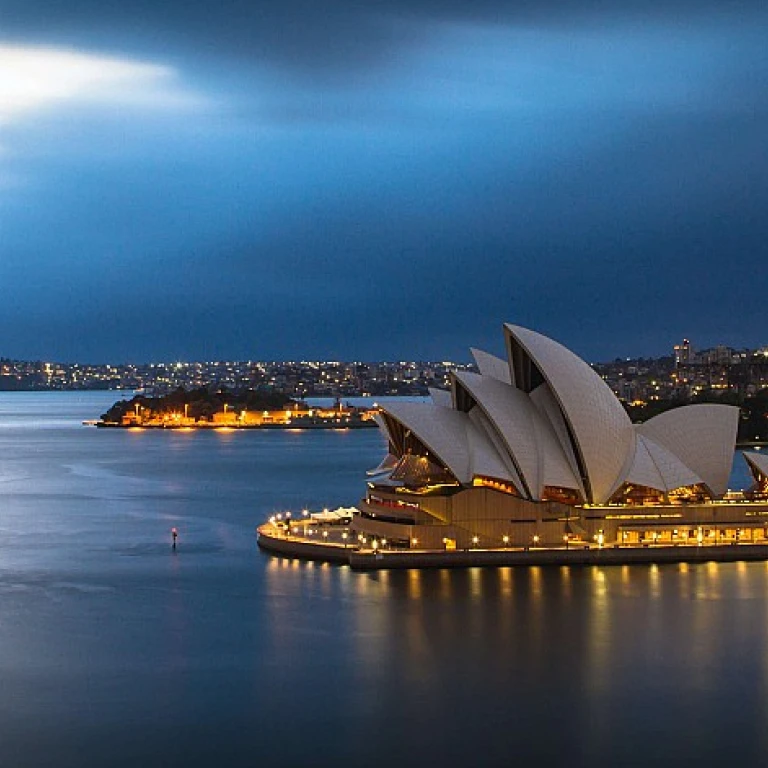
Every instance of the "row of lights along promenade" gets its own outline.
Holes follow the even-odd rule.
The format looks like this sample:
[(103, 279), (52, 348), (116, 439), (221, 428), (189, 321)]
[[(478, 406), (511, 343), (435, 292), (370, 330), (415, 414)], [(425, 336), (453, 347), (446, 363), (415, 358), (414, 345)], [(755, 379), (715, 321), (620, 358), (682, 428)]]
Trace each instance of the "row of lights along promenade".
[(288, 512), (275, 514), (265, 523), (257, 527), (258, 545), (269, 553), (300, 559), (346, 564), (357, 570), (371, 570), (438, 567), (565, 565), (621, 565), (635, 563), (658, 563), (755, 560), (768, 560), (768, 544), (743, 540), (738, 528), (728, 539), (719, 528), (705, 529), (699, 526), (694, 540), (662, 541), (655, 531), (648, 540), (638, 544), (607, 543), (602, 532), (597, 533), (591, 542), (565, 534), (561, 545), (543, 544), (535, 533), (527, 546), (512, 545), (509, 535), (502, 535), (498, 541), (483, 540), (478, 536), (473, 536), (469, 548), (453, 549), (448, 541), (441, 550), (421, 548), (418, 539), (391, 541), (386, 538), (369, 536), (355, 531), (354, 518), (357, 513), (346, 510), (335, 520), (328, 520), (333, 514), (326, 509), (321, 513), (310, 514), (309, 510), (303, 510), (300, 516)]

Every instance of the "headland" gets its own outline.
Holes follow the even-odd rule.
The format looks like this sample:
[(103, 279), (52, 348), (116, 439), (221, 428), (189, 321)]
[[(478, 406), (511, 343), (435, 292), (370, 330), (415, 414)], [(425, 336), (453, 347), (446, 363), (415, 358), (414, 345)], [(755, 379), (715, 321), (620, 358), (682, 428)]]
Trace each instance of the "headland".
[(188, 391), (180, 388), (167, 395), (154, 397), (135, 395), (132, 399), (118, 401), (97, 421), (87, 423), (103, 428), (183, 430), (210, 429), (354, 429), (375, 427), (377, 408), (356, 407), (337, 399), (333, 405), (326, 407), (312, 406), (301, 400), (295, 400), (275, 392), (247, 391), (235, 393), (222, 391), (212, 392), (204, 388)]

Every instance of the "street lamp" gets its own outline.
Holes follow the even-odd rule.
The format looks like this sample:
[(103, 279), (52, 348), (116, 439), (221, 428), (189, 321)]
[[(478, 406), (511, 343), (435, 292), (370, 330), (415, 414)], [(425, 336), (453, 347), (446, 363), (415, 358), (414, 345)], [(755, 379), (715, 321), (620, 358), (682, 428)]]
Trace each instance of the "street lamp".
[(537, 546), (539, 542), (539, 538), (538, 534), (534, 534), (532, 539), (534, 546)]
[(479, 540), (478, 536), (473, 536), (472, 538), (472, 542), (474, 546), (477, 546), (478, 542), (479, 544)]
[(508, 535), (504, 535), (503, 538), (503, 542), (505, 546), (508, 546), (509, 542), (509, 537)]

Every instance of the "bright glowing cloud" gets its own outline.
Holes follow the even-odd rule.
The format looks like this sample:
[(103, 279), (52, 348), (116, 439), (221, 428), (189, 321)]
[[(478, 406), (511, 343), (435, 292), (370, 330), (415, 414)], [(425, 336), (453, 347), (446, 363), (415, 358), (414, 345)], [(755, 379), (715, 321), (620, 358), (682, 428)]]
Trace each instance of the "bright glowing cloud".
[(0, 124), (14, 121), (30, 112), (75, 104), (105, 104), (162, 109), (174, 109), (197, 106), (204, 101), (201, 97), (185, 89), (176, 70), (169, 66), (48, 47), (0, 45)]

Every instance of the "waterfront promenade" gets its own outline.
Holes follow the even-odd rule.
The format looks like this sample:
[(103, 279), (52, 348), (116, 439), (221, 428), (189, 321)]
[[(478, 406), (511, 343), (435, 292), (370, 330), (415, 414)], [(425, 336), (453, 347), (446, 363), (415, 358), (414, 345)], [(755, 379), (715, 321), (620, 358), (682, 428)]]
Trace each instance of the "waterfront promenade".
[(584, 544), (556, 547), (504, 548), (473, 548), (464, 550), (390, 549), (382, 545), (371, 546), (351, 538), (348, 529), (331, 526), (309, 528), (303, 520), (300, 533), (287, 533), (285, 528), (269, 522), (257, 528), (258, 544), (261, 549), (272, 554), (306, 560), (348, 565), (354, 570), (388, 570), (418, 568), (465, 568), (469, 567), (614, 565), (754, 561), (768, 561), (768, 544), (737, 543), (725, 544), (691, 544), (627, 546), (604, 546)]

